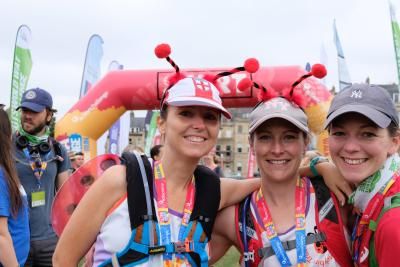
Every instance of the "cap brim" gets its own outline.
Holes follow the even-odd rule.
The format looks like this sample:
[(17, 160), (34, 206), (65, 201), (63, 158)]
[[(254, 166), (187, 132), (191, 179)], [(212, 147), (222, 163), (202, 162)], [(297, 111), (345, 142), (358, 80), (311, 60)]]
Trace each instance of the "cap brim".
[(41, 112), (46, 108), (45, 106), (30, 102), (26, 102), (22, 103), (19, 107), (18, 106), (16, 110), (17, 110), (21, 108), (25, 108), (31, 110), (35, 112)]
[(170, 100), (166, 100), (166, 104), (173, 106), (204, 106), (213, 108), (219, 110), (226, 118), (231, 119), (231, 114), (220, 104), (211, 100), (208, 100), (204, 98), (196, 97), (177, 97), (174, 99)]
[(358, 113), (366, 117), (372, 121), (378, 126), (381, 128), (385, 128), (389, 126), (391, 122), (392, 121), (390, 117), (389, 117), (383, 113), (375, 109), (368, 106), (362, 105), (356, 105), (352, 104), (354, 105), (345, 105), (328, 115), (324, 125), (324, 129), (326, 129), (332, 122), (335, 119), (343, 114), (353, 112)]
[(278, 113), (272, 113), (266, 115), (260, 119), (253, 125), (249, 128), (249, 134), (251, 134), (261, 125), (268, 120), (275, 118), (279, 118), (284, 119), (295, 125), (297, 127), (302, 131), (308, 134), (309, 134), (309, 130), (307, 126), (304, 125), (298, 121), (291, 117), (284, 114)]

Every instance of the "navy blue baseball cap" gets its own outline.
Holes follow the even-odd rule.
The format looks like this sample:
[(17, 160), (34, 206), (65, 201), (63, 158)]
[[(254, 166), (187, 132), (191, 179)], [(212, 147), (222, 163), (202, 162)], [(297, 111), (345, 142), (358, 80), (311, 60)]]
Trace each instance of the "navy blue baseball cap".
[(343, 89), (333, 98), (324, 126), (326, 128), (331, 124), (333, 120), (346, 113), (355, 112), (365, 116), (381, 128), (387, 128), (392, 121), (397, 126), (399, 126), (399, 117), (394, 103), (388, 92), (383, 88), (378, 85), (365, 84), (354, 84)]
[(57, 111), (52, 108), (53, 104), (52, 96), (45, 90), (40, 88), (34, 88), (26, 91), (23, 94), (20, 106), (16, 109), (25, 108), (31, 110), (35, 112), (41, 112), (45, 109), (47, 108), (54, 112)]

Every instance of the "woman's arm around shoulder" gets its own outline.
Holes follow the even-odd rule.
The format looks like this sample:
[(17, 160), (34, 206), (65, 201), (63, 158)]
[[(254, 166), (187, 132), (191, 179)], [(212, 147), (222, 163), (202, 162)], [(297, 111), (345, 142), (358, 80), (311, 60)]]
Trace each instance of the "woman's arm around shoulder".
[(234, 219), (235, 221), (235, 206), (232, 205), (220, 211), (217, 216), (214, 226), (211, 239), (210, 246), (210, 253), (211, 257), (209, 263), (212, 264), (219, 260), (226, 252), (232, 245), (238, 247), (238, 241), (236, 237), (235, 224)]
[(242, 200), (248, 195), (260, 187), (260, 178), (256, 178), (239, 180), (235, 179), (227, 178), (221, 178), (221, 199), (219, 207), (219, 210), (225, 207), (233, 205), (240, 202)]
[[(336, 166), (331, 162), (322, 162), (314, 165), (315, 170), (317, 171), (319, 175), (323, 177), (325, 183), (328, 187), (336, 196), (341, 206), (343, 206), (346, 202), (346, 197), (348, 197), (352, 194), (353, 190), (350, 185), (343, 177), (340, 173)], [(310, 166), (302, 166), (299, 170), (301, 176), (306, 176), (311, 178), (315, 177), (315, 173), (312, 172)]]
[(103, 174), (91, 187), (82, 199), (71, 217), (59, 239), (53, 258), (53, 266), (59, 266), (66, 267), (70, 266), (76, 267), (81, 259), (86, 253), (94, 242), (99, 231), (106, 217), (109, 210), (126, 192), (126, 168), (122, 164), (108, 168)]

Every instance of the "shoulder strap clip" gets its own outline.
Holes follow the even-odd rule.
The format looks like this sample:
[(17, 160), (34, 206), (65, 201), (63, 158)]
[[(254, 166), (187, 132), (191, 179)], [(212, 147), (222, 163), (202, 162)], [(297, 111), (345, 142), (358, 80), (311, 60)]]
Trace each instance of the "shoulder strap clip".
[[(315, 234), (307, 236), (306, 238), (306, 242), (307, 246), (309, 244), (326, 241), (326, 234), (322, 232), (320, 232)], [(258, 251), (259, 256), (262, 258), (267, 258), (272, 256), (276, 254), (275, 253), (271, 246), (267, 247), (261, 248)], [(285, 241), (281, 242), (285, 251), (289, 251), (295, 249), (296, 247), (296, 240), (292, 240), (288, 241)]]

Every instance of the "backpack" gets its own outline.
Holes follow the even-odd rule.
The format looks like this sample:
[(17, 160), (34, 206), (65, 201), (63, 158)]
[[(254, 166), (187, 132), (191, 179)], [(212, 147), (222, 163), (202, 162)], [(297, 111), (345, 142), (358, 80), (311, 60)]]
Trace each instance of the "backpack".
[[(208, 256), (206, 250), (206, 244), (210, 241), (212, 230), (218, 210), (220, 197), (220, 184), (219, 177), (211, 170), (204, 166), (198, 166), (194, 172), (196, 193), (193, 211), (191, 215), (185, 242), (176, 242), (165, 245), (158, 245), (158, 236), (159, 230), (153, 198), (153, 176), (151, 164), (145, 155), (140, 155), (127, 152), (122, 155), (122, 161), (126, 166), (127, 192), (127, 198), (130, 223), (132, 232), (130, 240), (127, 246), (120, 252), (113, 255), (112, 259), (108, 260), (100, 265), (105, 267), (118, 266), (134, 266), (146, 262), (150, 255), (162, 253), (180, 253), (185, 255), (192, 266), (208, 266)], [(148, 231), (152, 224), (155, 226), (153, 231)], [(151, 245), (151, 240), (153, 240), (155, 245)], [(147, 179), (143, 179), (147, 175)]]
[[(306, 244), (314, 243), (320, 250), (327, 249), (335, 260), (341, 266), (353, 266), (350, 253), (347, 246), (342, 245), (347, 244), (342, 220), (340, 213), (340, 208), (337, 200), (325, 184), (322, 176), (311, 178), (310, 180), (314, 188), (316, 200), (317, 208), (315, 216), (318, 233), (306, 236)], [(236, 232), (243, 255), (241, 259), (245, 261), (245, 266), (258, 266), (262, 259), (275, 255), (272, 247), (264, 247), (260, 238), (262, 233), (255, 226), (251, 212), (249, 208), (250, 204), (251, 194), (237, 206), (235, 212)], [(282, 241), (283, 248), (288, 251), (296, 248), (296, 240)], [(246, 238), (244, 238), (243, 230), (245, 229), (246, 233)], [(247, 246), (247, 251), (244, 250)]]

